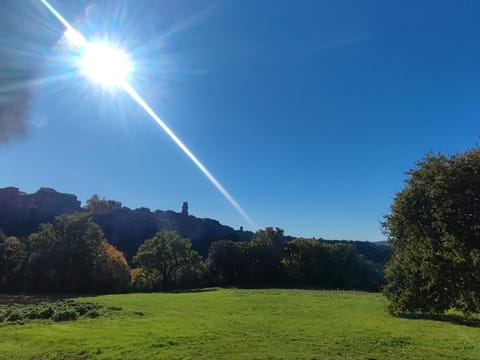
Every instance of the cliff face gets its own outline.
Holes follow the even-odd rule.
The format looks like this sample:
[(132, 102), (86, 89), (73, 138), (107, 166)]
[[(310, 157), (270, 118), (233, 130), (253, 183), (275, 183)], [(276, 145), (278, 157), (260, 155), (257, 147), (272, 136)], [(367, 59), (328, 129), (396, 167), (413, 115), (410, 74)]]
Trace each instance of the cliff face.
[(203, 255), (206, 256), (209, 248), (213, 241), (224, 240), (231, 240), (235, 241), (250, 240), (252, 236), (251, 232), (236, 230), (230, 227), (222, 225), (218, 221), (210, 219), (201, 219), (190, 215), (186, 215), (172, 211), (163, 211), (159, 210), (152, 212), (148, 209), (143, 208), (132, 210), (124, 207), (119, 209), (115, 209), (105, 214), (93, 215), (94, 221), (101, 226), (108, 240), (124, 252), (129, 259), (135, 254), (139, 246), (144, 240), (152, 237), (157, 231), (166, 230), (175, 230), (182, 236), (188, 237), (192, 241), (193, 247)]
[[(120, 202), (108, 201), (108, 207), (92, 213), (93, 220), (101, 227), (109, 241), (126, 254), (128, 260), (135, 254), (139, 246), (145, 240), (152, 237), (157, 231), (166, 230), (175, 230), (181, 235), (187, 237), (192, 241), (193, 247), (203, 255), (207, 255), (211, 243), (218, 240), (247, 241), (252, 238), (253, 233), (248, 231), (236, 230), (211, 219), (201, 219), (188, 214), (188, 204), (183, 204), (181, 213), (157, 210), (153, 212), (146, 208), (132, 209), (122, 207)], [(60, 193), (52, 189), (42, 188), (33, 194), (26, 194), (13, 187), (0, 189), (0, 227), (7, 235), (26, 236), (36, 231), (40, 223), (53, 222), (55, 217), (60, 215), (86, 211), (74, 195)]]
[(32, 194), (27, 194), (14, 187), (0, 188), (0, 227), (6, 234), (13, 235), (24, 236), (36, 231), (39, 224), (53, 221), (54, 217), (63, 214), (69, 214), (81, 211), (81, 204), (74, 195), (60, 193), (51, 188), (41, 188), (36, 192)]

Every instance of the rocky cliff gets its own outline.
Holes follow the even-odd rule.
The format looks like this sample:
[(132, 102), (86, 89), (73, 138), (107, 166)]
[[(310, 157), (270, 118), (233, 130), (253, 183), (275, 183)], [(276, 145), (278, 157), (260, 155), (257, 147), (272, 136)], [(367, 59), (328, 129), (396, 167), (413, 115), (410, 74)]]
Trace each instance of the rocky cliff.
[(40, 223), (51, 222), (55, 216), (63, 214), (69, 214), (81, 211), (81, 204), (74, 195), (60, 193), (50, 188), (41, 188), (36, 192), (32, 194), (27, 194), (14, 187), (0, 188), (0, 228), (7, 234), (11, 235), (24, 236), (36, 231)]
[[(201, 254), (206, 255), (212, 241), (223, 240), (243, 241), (252, 239), (253, 232), (239, 230), (235, 230), (212, 219), (202, 219), (188, 214), (188, 204), (184, 203), (182, 207), (182, 212), (156, 210), (152, 212), (148, 208), (131, 209), (124, 207), (117, 201), (107, 201), (108, 206), (98, 211), (91, 211), (93, 219), (101, 227), (109, 241), (126, 254), (129, 259), (135, 254), (138, 247), (144, 240), (153, 236), (157, 231), (166, 230), (174, 230), (183, 236), (190, 238), (194, 248), (198, 250)], [(42, 188), (32, 194), (27, 194), (14, 187), (0, 188), (0, 227), (7, 235), (26, 236), (37, 230), (39, 224), (54, 221), (55, 216), (80, 212), (88, 212), (87, 208), (83, 208), (75, 195), (61, 193), (49, 188)]]

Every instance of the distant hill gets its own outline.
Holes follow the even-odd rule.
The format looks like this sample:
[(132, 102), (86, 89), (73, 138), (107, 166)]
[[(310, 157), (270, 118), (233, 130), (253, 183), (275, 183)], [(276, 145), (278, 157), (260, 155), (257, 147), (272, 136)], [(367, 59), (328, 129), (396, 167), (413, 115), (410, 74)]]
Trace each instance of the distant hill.
[(207, 254), (211, 243), (218, 240), (247, 241), (251, 239), (253, 235), (251, 231), (236, 230), (213, 219), (202, 219), (188, 214), (188, 204), (184, 204), (182, 212), (167, 211), (157, 210), (153, 212), (146, 208), (132, 209), (123, 206), (117, 201), (106, 201), (108, 206), (100, 211), (91, 211), (81, 207), (81, 203), (75, 195), (62, 193), (50, 188), (41, 188), (33, 194), (28, 194), (20, 191), (15, 187), (0, 188), (0, 227), (7, 235), (26, 236), (36, 231), (41, 223), (53, 222), (56, 216), (81, 212), (90, 212), (94, 220), (103, 230), (108, 241), (125, 253), (129, 260), (135, 254), (139, 245), (159, 231), (164, 230), (174, 230), (183, 236), (190, 238), (194, 248), (203, 255)]

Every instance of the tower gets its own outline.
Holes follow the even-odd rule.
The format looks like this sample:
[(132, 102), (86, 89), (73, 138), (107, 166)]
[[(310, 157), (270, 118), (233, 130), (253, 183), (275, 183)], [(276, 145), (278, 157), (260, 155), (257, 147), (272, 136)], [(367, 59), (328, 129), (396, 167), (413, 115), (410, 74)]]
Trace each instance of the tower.
[(188, 213), (188, 202), (183, 202), (182, 207), (182, 208), (181, 214), (185, 216), (186, 216), (190, 215)]

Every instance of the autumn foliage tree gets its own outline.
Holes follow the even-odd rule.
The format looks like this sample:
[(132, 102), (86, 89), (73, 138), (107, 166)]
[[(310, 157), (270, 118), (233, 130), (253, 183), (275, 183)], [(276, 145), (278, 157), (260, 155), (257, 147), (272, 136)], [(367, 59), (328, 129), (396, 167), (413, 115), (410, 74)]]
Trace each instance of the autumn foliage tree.
[(112, 245), (105, 241), (102, 245), (104, 247), (100, 257), (100, 262), (96, 264), (96, 287), (101, 290), (119, 291), (123, 291), (129, 288), (130, 284), (131, 276), (130, 268), (124, 254), (117, 249)]
[(393, 256), (386, 269), (388, 284), (385, 289), (385, 293), (390, 303), (389, 310), (393, 313), (409, 312), (442, 313), (452, 308), (467, 312), (480, 312), (480, 147), (466, 152), (450, 156), (429, 154), (408, 173), (404, 189), (397, 194), (392, 204), (390, 214), (386, 216), (384, 227), (393, 250)]
[(92, 214), (102, 214), (106, 213), (109, 209), (109, 201), (104, 198), (100, 198), (98, 194), (93, 194), (86, 202), (86, 209)]

